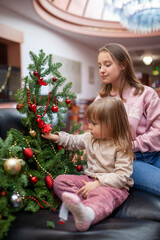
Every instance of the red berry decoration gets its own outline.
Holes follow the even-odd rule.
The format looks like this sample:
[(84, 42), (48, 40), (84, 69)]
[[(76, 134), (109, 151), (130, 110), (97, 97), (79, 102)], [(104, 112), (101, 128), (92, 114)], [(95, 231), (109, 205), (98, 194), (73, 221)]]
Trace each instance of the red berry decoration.
[(36, 121), (39, 128), (43, 128), (44, 124), (44, 122), (41, 118), (37, 118)]
[(24, 156), (29, 159), (30, 158), (34, 157), (33, 156), (33, 150), (30, 148), (25, 148), (23, 152)]
[(56, 79), (58, 78), (54, 77), (52, 78), (53, 82), (56, 82), (58, 80)]
[(70, 99), (66, 99), (66, 103), (69, 104), (71, 103), (71, 100)]
[(23, 103), (18, 104), (16, 106), (16, 108), (19, 112), (22, 108), (23, 109), (24, 106)]
[(39, 74), (37, 70), (34, 71), (34, 76), (37, 76), (37, 78)]
[(47, 175), (45, 179), (46, 186), (50, 189), (53, 189), (53, 180), (51, 176), (49, 175)]
[(54, 113), (58, 112), (58, 107), (57, 106), (53, 106), (52, 109), (53, 114)]
[(29, 107), (30, 111), (35, 112), (37, 108), (36, 104), (30, 104)]
[(5, 191), (1, 191), (0, 195), (3, 196), (7, 195), (6, 194), (6, 192)]
[(58, 150), (61, 150), (62, 148), (62, 146), (58, 145), (57, 146)]
[(33, 185), (37, 183), (38, 181), (38, 180), (36, 176), (32, 176), (30, 179), (31, 184), (33, 184)]
[(82, 169), (82, 165), (78, 165), (76, 169), (78, 169), (76, 170), (80, 172)]
[(43, 120), (41, 118), (37, 118), (36, 120), (37, 124), (41, 122)]

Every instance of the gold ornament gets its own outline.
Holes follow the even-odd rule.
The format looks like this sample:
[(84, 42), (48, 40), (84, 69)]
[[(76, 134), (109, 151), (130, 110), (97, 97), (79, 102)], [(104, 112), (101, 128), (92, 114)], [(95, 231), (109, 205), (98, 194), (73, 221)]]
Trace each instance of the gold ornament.
[(6, 160), (3, 166), (6, 173), (10, 175), (16, 175), (20, 172), (21, 168), (21, 164), (19, 159), (14, 158), (10, 158)]
[(31, 129), (30, 129), (29, 133), (31, 137), (35, 137), (36, 135), (36, 131), (35, 131)]

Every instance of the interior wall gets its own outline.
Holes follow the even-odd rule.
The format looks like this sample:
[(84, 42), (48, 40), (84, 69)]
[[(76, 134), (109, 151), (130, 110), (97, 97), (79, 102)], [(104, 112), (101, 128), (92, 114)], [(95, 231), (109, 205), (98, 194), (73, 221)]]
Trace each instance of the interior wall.
[[(22, 76), (24, 77), (29, 74), (27, 68), (31, 61), (29, 55), (29, 51), (32, 51), (38, 54), (39, 50), (43, 49), (46, 54), (51, 54), (66, 58), (72, 60), (77, 61), (81, 63), (81, 93), (77, 93), (77, 98), (94, 98), (97, 94), (100, 87), (100, 81), (98, 75), (97, 61), (97, 57), (98, 49), (97, 52), (85, 45), (75, 41), (68, 37), (68, 38), (52, 30), (34, 22), (27, 18), (23, 17), (23, 16), (11, 11), (7, 8), (0, 6), (0, 24), (3, 24), (7, 26), (23, 32), (24, 36), (24, 41), (21, 47), (22, 61)], [(94, 67), (95, 72), (94, 81), (95, 82), (89, 83), (89, 67)]]

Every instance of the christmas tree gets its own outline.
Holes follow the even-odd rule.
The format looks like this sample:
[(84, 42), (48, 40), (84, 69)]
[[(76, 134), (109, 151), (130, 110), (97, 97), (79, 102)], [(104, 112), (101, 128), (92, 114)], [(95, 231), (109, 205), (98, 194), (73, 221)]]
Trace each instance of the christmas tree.
[[(5, 140), (0, 139), (0, 230), (0, 238), (2, 238), (7, 231), (11, 222), (15, 219), (16, 211), (30, 211), (34, 212), (38, 211), (42, 208), (48, 209), (54, 211), (58, 210), (60, 203), (59, 199), (55, 196), (53, 188), (53, 182), (56, 176), (63, 174), (80, 174), (85, 163), (85, 156), (82, 151), (70, 151), (66, 150), (52, 142), (40, 137), (42, 133), (52, 133), (60, 130), (66, 126), (63, 120), (64, 115), (68, 110), (72, 99), (76, 99), (76, 95), (71, 91), (72, 83), (65, 83), (66, 79), (62, 77), (59, 71), (61, 63), (53, 63), (52, 55), (46, 55), (41, 49), (38, 55), (30, 51), (30, 55), (32, 62), (28, 68), (30, 74), (23, 79), (23, 87), (18, 90), (15, 96), (17, 103), (16, 109), (22, 114), (22, 122), (26, 129), (28, 134), (24, 135), (19, 131), (15, 129), (10, 129)], [(81, 126), (73, 122), (70, 132), (74, 134)], [(41, 95), (41, 89), (47, 86), (51, 89), (47, 95)]]

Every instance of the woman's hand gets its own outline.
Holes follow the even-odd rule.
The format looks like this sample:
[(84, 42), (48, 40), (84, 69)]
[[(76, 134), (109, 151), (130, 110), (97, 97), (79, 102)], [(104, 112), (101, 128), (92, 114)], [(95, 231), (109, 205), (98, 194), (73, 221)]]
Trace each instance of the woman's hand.
[(78, 194), (81, 193), (83, 198), (87, 198), (88, 193), (95, 189), (101, 185), (99, 181), (100, 180), (96, 180), (93, 182), (89, 182), (81, 181), (85, 184), (84, 185), (78, 192)]
[(44, 133), (46, 134), (41, 134), (42, 137), (49, 140), (56, 141), (59, 139), (59, 135), (57, 134), (52, 134), (48, 133), (50, 134)]

